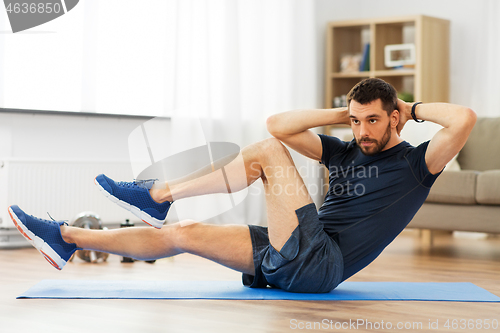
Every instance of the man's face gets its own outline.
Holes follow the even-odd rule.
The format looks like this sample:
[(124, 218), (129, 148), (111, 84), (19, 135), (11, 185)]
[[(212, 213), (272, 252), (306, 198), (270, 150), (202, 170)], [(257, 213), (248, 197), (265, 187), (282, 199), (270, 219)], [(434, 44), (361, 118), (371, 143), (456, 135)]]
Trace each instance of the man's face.
[(390, 118), (385, 110), (382, 109), (382, 104), (380, 98), (370, 103), (363, 105), (353, 100), (350, 103), (349, 112), (350, 110), (351, 127), (357, 144), (360, 148), (363, 154), (370, 156), (374, 155), (383, 150), (391, 138), (391, 131), (392, 133)]

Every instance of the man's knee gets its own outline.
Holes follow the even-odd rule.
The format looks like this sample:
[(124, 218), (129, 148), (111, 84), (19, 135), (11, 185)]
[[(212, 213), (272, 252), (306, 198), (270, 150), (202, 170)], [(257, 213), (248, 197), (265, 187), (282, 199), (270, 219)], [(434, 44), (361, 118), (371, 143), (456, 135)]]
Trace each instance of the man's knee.
[(279, 139), (272, 137), (273, 138), (268, 138), (263, 140), (260, 142), (261, 146), (261, 153), (266, 157), (272, 157), (286, 155), (287, 157), (291, 157), (288, 150), (285, 146)]
[(182, 252), (188, 252), (191, 247), (192, 243), (197, 241), (196, 238), (196, 231), (200, 226), (202, 224), (193, 220), (184, 220), (179, 222), (162, 228), (165, 233), (166, 239), (165, 241), (172, 242), (175, 248)]

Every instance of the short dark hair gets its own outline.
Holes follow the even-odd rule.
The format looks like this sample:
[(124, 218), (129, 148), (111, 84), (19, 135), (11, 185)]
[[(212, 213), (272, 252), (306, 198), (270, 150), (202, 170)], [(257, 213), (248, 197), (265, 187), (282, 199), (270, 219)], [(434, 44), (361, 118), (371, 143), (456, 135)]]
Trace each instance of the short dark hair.
[(392, 85), (379, 78), (369, 78), (361, 81), (354, 86), (347, 95), (347, 105), (350, 105), (351, 99), (363, 105), (368, 104), (378, 99), (380, 99), (382, 103), (382, 107), (388, 114), (390, 116), (394, 110), (397, 110), (397, 91)]

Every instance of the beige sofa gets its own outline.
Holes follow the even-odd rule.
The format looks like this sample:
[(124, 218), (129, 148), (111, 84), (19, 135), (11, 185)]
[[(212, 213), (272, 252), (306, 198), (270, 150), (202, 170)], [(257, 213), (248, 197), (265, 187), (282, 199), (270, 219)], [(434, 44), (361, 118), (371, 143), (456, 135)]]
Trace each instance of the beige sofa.
[(466, 231), (490, 233), (500, 233), (500, 118), (479, 118), (466, 144), (459, 154), (457, 159), (461, 171), (444, 171), (436, 181), (425, 203), (408, 226), (410, 228), (453, 231)]

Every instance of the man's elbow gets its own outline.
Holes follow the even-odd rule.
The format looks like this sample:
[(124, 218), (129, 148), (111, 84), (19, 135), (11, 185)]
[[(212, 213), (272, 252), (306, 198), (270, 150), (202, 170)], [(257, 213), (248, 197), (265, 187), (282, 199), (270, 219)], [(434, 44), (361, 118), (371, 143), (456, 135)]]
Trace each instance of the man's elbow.
[(453, 125), (449, 128), (458, 136), (463, 136), (467, 138), (471, 132), (477, 120), (477, 116), (475, 112), (471, 109), (467, 107), (462, 107), (459, 109), (457, 109), (453, 116), (454, 120)]
[(475, 112), (471, 109), (466, 107), (466, 108), (463, 109), (463, 123), (465, 127), (470, 129), (471, 131), (474, 126), (477, 120), (477, 116)]
[(266, 119), (266, 126), (267, 130), (272, 136), (277, 137), (279, 136), (279, 123), (276, 115), (272, 115)]

